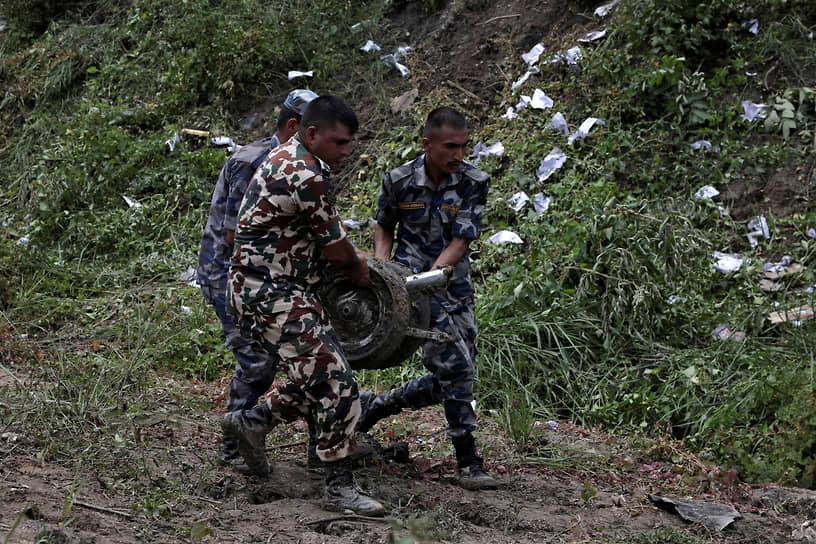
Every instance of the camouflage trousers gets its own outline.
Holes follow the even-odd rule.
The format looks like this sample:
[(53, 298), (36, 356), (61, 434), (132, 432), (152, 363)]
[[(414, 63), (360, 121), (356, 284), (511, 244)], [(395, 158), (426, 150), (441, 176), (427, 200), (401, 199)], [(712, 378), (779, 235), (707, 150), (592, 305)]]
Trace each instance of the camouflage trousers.
[(423, 346), (423, 365), (432, 373), (410, 381), (403, 386), (406, 398), (414, 400), (410, 408), (416, 409), (442, 401), (448, 426), (447, 433), (451, 438), (460, 438), (476, 430), (476, 415), (472, 404), (473, 398), (473, 387), (476, 350), (475, 341), (477, 330), (473, 298), (455, 300), (447, 293), (431, 295), (431, 329), (447, 332), (453, 339), (449, 342), (428, 341)]
[(345, 458), (355, 450), (354, 430), (361, 413), (357, 384), (351, 368), (342, 352), (334, 330), (323, 313), (312, 307), (297, 306), (286, 312), (268, 314), (261, 316), (243, 314), (240, 319), (248, 321), (239, 323), (244, 334), (251, 333), (251, 342), (269, 353), (271, 358), (277, 361), (289, 380), (284, 384), (273, 388), (267, 400), (271, 413), (272, 423), (287, 423), (302, 417), (312, 421), (316, 435), (316, 453), (323, 462), (331, 462)]
[(227, 312), (226, 305), (226, 286), (222, 289), (207, 285), (202, 285), (201, 290), (205, 299), (213, 306), (221, 324), (226, 345), (233, 353), (236, 359), (236, 365), (233, 377), (231, 382), (226, 405), (227, 411), (241, 410), (253, 407), (257, 401), (269, 388), (274, 380), (276, 369), (277, 361), (269, 356), (268, 352), (260, 348), (242, 335)]

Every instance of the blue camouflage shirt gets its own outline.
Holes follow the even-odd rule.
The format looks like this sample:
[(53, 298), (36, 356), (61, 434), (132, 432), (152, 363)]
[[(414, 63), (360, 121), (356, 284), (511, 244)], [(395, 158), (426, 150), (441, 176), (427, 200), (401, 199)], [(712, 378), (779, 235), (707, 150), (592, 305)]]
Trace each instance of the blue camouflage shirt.
[[(473, 240), (478, 238), (482, 229), (482, 220), (488, 192), (489, 176), (471, 164), (463, 162), (458, 172), (448, 176), (438, 187), (426, 176), (424, 155), (393, 170), (385, 176), (378, 197), (377, 223), (391, 233), (398, 224), (394, 260), (408, 266), (414, 273), (429, 270), (441, 252), (457, 237)], [(456, 298), (472, 297), (473, 293), (470, 277), (470, 262), (467, 251), (455, 268), (447, 291)]]
[(198, 266), (196, 271), (198, 284), (211, 286), (225, 291), (230, 261), (233, 253), (233, 246), (226, 238), (226, 230), (236, 230), (239, 209), (246, 190), (255, 172), (271, 150), (280, 144), (277, 134), (243, 147), (230, 157), (222, 169), (215, 187), (200, 249)]

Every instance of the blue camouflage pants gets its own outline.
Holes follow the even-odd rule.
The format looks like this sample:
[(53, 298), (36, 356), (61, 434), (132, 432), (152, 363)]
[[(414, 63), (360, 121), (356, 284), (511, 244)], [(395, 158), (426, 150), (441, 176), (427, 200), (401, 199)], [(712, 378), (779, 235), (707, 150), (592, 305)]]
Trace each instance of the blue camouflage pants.
[(232, 411), (252, 408), (257, 402), (258, 398), (266, 392), (274, 381), (277, 363), (267, 352), (242, 336), (226, 309), (226, 287), (220, 289), (207, 285), (202, 285), (201, 290), (204, 297), (213, 306), (221, 323), (227, 349), (231, 349), (236, 359), (236, 367), (230, 387), (226, 407), (228, 411)]

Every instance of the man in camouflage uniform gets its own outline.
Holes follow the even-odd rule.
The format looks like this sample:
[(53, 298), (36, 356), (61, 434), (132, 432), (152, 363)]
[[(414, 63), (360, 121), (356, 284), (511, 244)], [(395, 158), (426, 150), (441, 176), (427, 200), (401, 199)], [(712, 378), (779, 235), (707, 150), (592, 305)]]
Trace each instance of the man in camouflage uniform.
[(323, 507), (341, 511), (348, 509), (363, 515), (384, 515), (382, 504), (354, 490), (350, 454), (356, 449), (354, 430), (361, 412), (357, 383), (315, 290), (327, 263), (343, 270), (352, 282), (365, 287), (369, 278), (368, 265), (347, 238), (334, 205), (328, 175), (330, 168), (337, 168), (348, 155), (350, 144), (359, 122), (347, 103), (331, 95), (315, 98), (305, 110), (297, 136), (270, 153), (252, 179), (241, 206), (235, 238), (236, 249), (231, 264), (228, 283), (228, 304), (242, 333), (258, 350), (263, 349), (281, 365), (289, 381), (272, 389), (267, 401), (253, 408), (228, 413), (221, 424), (225, 434), (237, 441), (240, 452), (252, 474), (265, 475), (270, 471), (264, 451), (265, 436), (276, 424), (304, 417), (313, 417), (317, 433), (316, 453), (326, 466), (326, 489)]
[[(222, 169), (214, 191), (201, 245), (197, 270), (197, 279), (206, 300), (213, 305), (221, 324), (227, 347), (233, 351), (236, 359), (235, 371), (231, 382), (226, 405), (228, 412), (254, 406), (261, 395), (267, 391), (274, 379), (276, 362), (265, 351), (254, 349), (253, 345), (241, 336), (227, 312), (225, 299), (229, 262), (232, 255), (238, 210), (250, 180), (258, 167), (272, 149), (289, 140), (298, 130), (301, 117), (307, 105), (317, 95), (310, 90), (298, 89), (290, 92), (282, 105), (274, 135), (243, 147), (230, 157)], [(222, 457), (228, 461), (238, 458), (237, 444), (224, 438), (221, 451)]]
[(454, 267), (446, 292), (431, 295), (431, 328), (448, 333), (453, 339), (448, 342), (427, 341), (423, 347), (423, 365), (433, 373), (410, 381), (401, 387), (379, 395), (361, 394), (364, 411), (357, 430), (365, 433), (381, 418), (398, 413), (405, 408), (415, 409), (442, 402), (448, 424), (447, 432), (455, 447), (458, 467), (456, 480), (466, 489), (488, 489), (496, 487), (496, 482), (484, 470), (481, 458), (476, 455), (473, 432), (476, 428), (476, 417), (472, 404), (474, 371), (476, 326), (468, 249), (469, 243), (480, 235), (489, 182), (488, 175), (463, 160), (468, 134), (466, 119), (458, 112), (449, 108), (437, 108), (428, 115), (423, 134), (424, 155), (390, 172), (384, 179), (378, 197), (377, 223), (374, 236), (376, 258), (391, 259), (394, 242), (394, 230), (399, 224), (394, 260), (407, 266), (415, 273), (448, 266)]

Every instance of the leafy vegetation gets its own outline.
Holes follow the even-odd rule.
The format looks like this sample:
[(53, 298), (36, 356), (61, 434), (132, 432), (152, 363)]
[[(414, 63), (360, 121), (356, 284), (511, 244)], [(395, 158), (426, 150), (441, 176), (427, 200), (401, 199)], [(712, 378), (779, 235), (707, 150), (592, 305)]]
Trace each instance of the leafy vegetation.
[[(716, 462), (737, 467), (742, 478), (815, 485), (814, 324), (770, 323), (768, 312), (813, 302), (815, 240), (804, 235), (816, 219), (806, 188), (813, 189), (816, 109), (813, 2), (790, 0), (709, 1), (630, 0), (615, 11), (606, 40), (583, 46), (579, 71), (561, 63), (540, 64), (541, 75), (522, 88), (543, 87), (574, 128), (590, 114), (607, 123), (569, 146), (564, 135), (546, 128), (550, 115), (526, 108), (512, 122), (491, 114), (474, 130), (473, 139), (505, 142), (506, 154), (480, 163), (493, 178), (485, 232), (512, 228), (526, 242), (520, 246), (473, 244), (480, 324), (478, 382), (479, 404), (501, 416), (522, 452), (536, 420), (551, 416), (591, 426), (623, 426), (645, 433), (670, 433)], [(359, 39), (376, 38), (385, 47), (396, 43), (377, 28), (388, 9), (400, 3), (323, 0), (304, 10), (292, 1), (260, 6), (251, 0), (122, 1), (42, 2), (27, 12), (16, 1), (2, 0), (0, 12), (12, 15), (0, 46), (0, 196), (0, 219), (7, 229), (0, 243), (0, 307), (8, 337), (36, 347), (18, 352), (36, 362), (50, 388), (4, 388), (3, 417), (35, 402), (49, 409), (24, 421), (49, 457), (77, 447), (93, 434), (96, 446), (125, 451), (138, 432), (108, 436), (98, 420), (132, 422), (156, 407), (143, 396), (164, 372), (210, 381), (229, 373), (233, 364), (221, 345), (218, 324), (196, 290), (181, 279), (195, 260), (211, 187), (227, 154), (181, 129), (204, 129), (248, 141), (253, 129), (243, 127), (244, 104), (279, 98), (291, 85), (285, 72), (294, 66), (316, 71), (310, 86), (366, 102), (371, 119), (388, 110), (382, 65), (354, 62)], [(359, 183), (340, 198), (344, 213), (370, 217), (381, 173), (420, 152), (416, 131), (435, 95), (408, 114), (404, 126), (379, 128), (365, 154), (349, 167)], [(740, 201), (741, 187), (764, 185), (774, 174), (797, 179), (805, 196), (774, 215), (759, 202), (749, 213)], [(759, 288), (763, 263), (779, 261), (784, 254), (806, 267), (804, 272), (781, 279), (783, 290), (769, 293)], [(506, 197), (520, 190), (546, 193), (553, 201), (547, 213), (511, 211)], [(416, 365), (360, 376), (366, 385), (383, 389), (420, 372)], [(540, 160), (555, 146), (567, 151), (568, 162), (544, 183), (533, 176)], [(745, 237), (745, 222), (763, 209), (774, 235), (751, 248)], [(711, 251), (735, 252), (752, 261), (726, 276), (713, 269)], [(701, 185), (715, 185), (730, 198), (728, 215), (714, 202), (692, 196)], [(764, 120), (751, 123), (741, 118), (743, 99), (769, 104)], [(743, 341), (712, 339), (711, 332), (721, 323), (746, 334)], [(698, 139), (712, 142), (712, 150), (690, 148)], [(370, 245), (370, 234), (354, 234), (359, 245)], [(757, 18), (757, 35), (742, 23)], [(158, 498), (143, 507), (159, 513)], [(423, 2), (423, 10), (434, 11), (438, 2)], [(181, 136), (172, 151), (166, 141)]]

